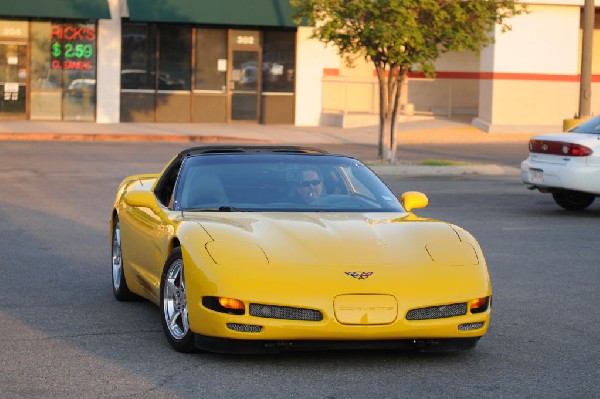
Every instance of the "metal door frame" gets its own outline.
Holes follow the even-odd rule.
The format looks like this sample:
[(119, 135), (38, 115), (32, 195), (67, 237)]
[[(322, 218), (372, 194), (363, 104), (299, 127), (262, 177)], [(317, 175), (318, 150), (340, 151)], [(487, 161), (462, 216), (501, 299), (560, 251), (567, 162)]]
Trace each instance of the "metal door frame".
[[(260, 119), (261, 111), (262, 76), (262, 32), (258, 30), (234, 29), (228, 29), (228, 50), (227, 73), (227, 79), (226, 83), (227, 87), (227, 119), (228, 123), (259, 123)], [(253, 51), (257, 53), (257, 95), (256, 102), (257, 106), (256, 117), (254, 120), (232, 120), (232, 111), (233, 81), (232, 77), (233, 71), (233, 53), (236, 51)], [(247, 44), (235, 43), (234, 40), (237, 32), (245, 32), (243, 31), (257, 34), (258, 38), (258, 43)]]

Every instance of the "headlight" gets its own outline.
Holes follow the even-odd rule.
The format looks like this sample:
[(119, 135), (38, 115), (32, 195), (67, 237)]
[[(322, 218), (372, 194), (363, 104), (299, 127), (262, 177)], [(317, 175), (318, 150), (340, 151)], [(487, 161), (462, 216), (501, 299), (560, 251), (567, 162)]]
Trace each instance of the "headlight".
[(451, 241), (453, 242), (440, 242), (430, 243), (425, 246), (426, 250), (434, 262), (452, 266), (471, 265), (479, 265), (479, 260), (473, 246), (468, 243)]
[(213, 241), (206, 244), (206, 250), (216, 264), (225, 266), (230, 265), (244, 265), (249, 267), (253, 267), (267, 266), (269, 262), (263, 250), (257, 245), (248, 242), (228, 240), (220, 240), (216, 241)]

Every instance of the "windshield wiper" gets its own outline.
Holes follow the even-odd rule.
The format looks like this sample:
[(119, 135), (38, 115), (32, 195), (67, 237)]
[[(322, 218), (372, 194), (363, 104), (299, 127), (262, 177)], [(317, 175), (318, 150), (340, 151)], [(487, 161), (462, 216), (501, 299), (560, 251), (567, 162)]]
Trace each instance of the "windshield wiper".
[(235, 207), (227, 206), (220, 206), (218, 209), (219, 212), (246, 212), (246, 210), (240, 209)]
[(184, 212), (248, 212), (247, 210), (241, 209), (235, 207), (227, 206), (219, 206), (221, 207), (201, 208), (189, 208), (181, 210)]

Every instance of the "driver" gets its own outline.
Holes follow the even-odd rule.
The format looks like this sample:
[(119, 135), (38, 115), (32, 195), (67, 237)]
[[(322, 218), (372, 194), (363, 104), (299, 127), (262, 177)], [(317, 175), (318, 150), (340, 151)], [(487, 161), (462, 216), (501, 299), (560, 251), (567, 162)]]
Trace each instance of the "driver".
[(322, 175), (319, 169), (315, 167), (307, 167), (301, 171), (299, 182), (297, 182), (296, 189), (299, 196), (304, 203), (309, 204), (318, 199), (323, 195), (323, 180)]

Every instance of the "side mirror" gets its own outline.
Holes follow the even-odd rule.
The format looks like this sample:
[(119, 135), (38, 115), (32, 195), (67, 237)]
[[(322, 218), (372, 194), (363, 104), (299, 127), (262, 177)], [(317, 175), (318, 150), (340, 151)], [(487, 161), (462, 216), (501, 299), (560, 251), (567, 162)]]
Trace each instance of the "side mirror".
[(153, 193), (148, 191), (131, 191), (126, 193), (124, 197), (124, 201), (127, 205), (135, 207), (144, 207), (152, 209), (156, 208), (158, 204), (156, 199)]
[(404, 209), (409, 212), (413, 209), (426, 207), (428, 204), (428, 199), (426, 195), (420, 192), (413, 191), (409, 191), (402, 194), (400, 201)]

